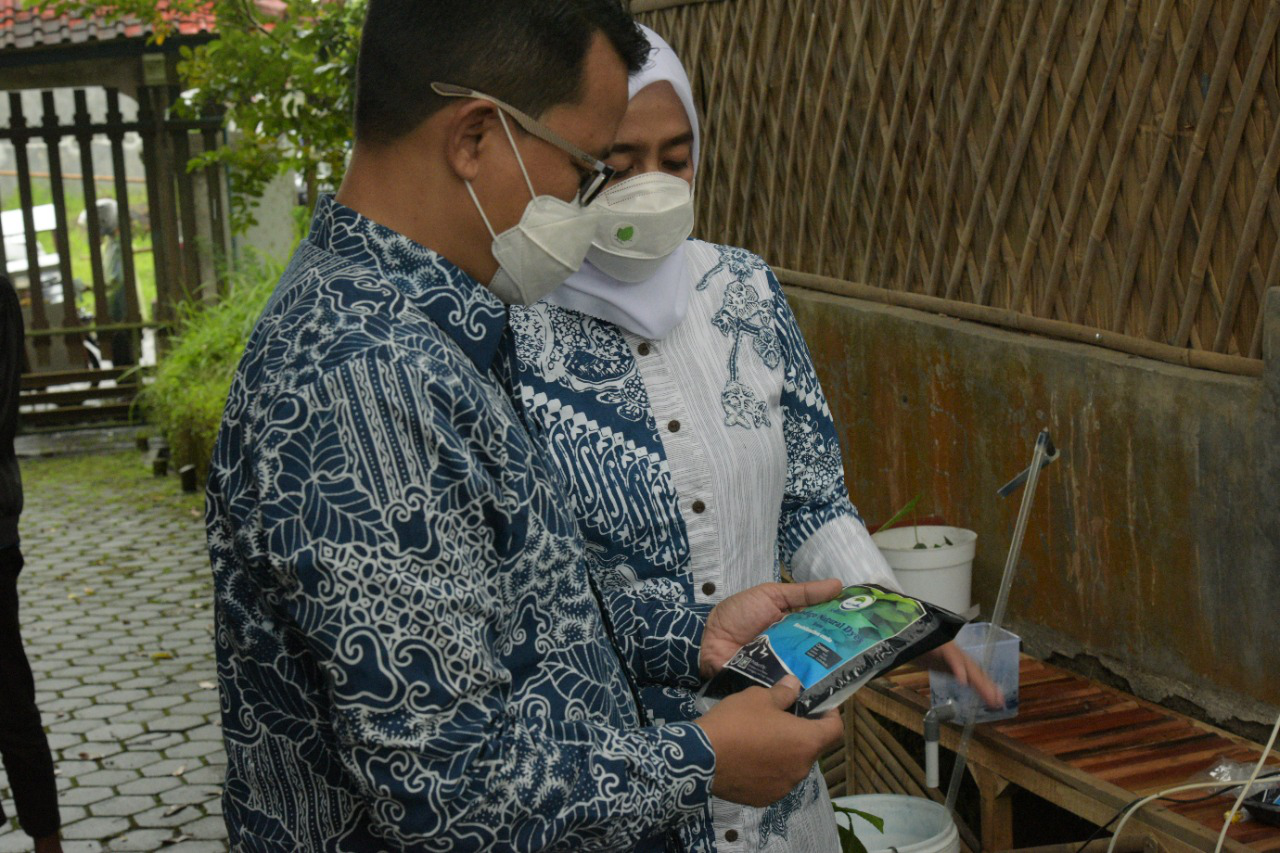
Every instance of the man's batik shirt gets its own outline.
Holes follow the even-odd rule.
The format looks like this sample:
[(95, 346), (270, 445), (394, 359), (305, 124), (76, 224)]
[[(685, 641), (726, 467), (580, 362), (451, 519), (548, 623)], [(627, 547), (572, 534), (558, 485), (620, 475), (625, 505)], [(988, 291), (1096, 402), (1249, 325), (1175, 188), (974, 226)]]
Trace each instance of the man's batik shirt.
[(701, 729), (688, 722), (641, 728), (633, 695), (646, 684), (694, 684), (706, 608), (592, 587), (578, 530), (550, 467), (531, 441), (508, 396), (513, 355), (503, 304), (438, 254), (326, 198), (247, 344), (226, 408), (209, 481), (208, 529), (216, 592), (216, 645), (228, 765), (223, 808), (235, 850), (620, 850), (658, 844), (671, 826), (695, 849), (702, 840), (715, 758)]

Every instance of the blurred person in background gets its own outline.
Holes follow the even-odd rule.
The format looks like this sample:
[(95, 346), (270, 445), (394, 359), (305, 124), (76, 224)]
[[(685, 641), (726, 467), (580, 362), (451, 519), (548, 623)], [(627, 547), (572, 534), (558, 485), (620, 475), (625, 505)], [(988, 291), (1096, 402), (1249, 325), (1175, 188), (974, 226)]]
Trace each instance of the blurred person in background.
[[(35, 853), (61, 853), (59, 834), (60, 822), (53, 760), (36, 703), (34, 678), (23, 647), (19, 618), (18, 579), (24, 565), (19, 538), (19, 517), (24, 506), (21, 476), (14, 448), (24, 352), (24, 329), (19, 299), (8, 277), (0, 274), (0, 756), (6, 772), (20, 826), (34, 841)], [(7, 819), (0, 804), (0, 824)]]

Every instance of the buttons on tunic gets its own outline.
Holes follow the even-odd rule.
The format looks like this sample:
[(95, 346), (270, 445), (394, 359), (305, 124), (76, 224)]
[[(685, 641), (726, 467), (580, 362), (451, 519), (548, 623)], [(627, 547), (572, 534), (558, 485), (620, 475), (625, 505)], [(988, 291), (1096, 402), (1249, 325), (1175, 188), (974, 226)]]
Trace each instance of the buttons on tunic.
[(735, 829), (730, 829), (725, 832), (724, 837), (727, 842), (735, 842), (738, 838), (738, 833)]
[[(705, 595), (710, 596), (714, 594), (716, 590), (716, 585), (711, 582), (707, 582), (702, 585), (702, 591)], [(732, 838), (727, 840), (733, 840)]]
[(646, 342), (641, 342), (637, 347), (637, 353), (641, 356), (646, 356), (650, 354), (651, 350), (650, 345)]
[(681, 427), (680, 421), (676, 420), (671, 420), (668, 425), (669, 432), (675, 433), (679, 431)]
[(694, 500), (691, 505), (691, 509), (696, 514), (703, 514), (706, 510), (706, 504), (701, 500)]

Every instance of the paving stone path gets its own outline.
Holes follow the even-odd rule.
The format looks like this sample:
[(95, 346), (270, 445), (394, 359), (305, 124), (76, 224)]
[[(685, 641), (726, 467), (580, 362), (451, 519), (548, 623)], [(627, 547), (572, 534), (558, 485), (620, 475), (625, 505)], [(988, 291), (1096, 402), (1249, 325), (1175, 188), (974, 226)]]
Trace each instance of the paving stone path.
[[(199, 498), (180, 495), (176, 478), (154, 479), (137, 450), (85, 456), (22, 460), (27, 503), (20, 527), (27, 564), (19, 583), (23, 635), (36, 678), (39, 702), (57, 767), (64, 847), (68, 851), (225, 851), (227, 846), (219, 799), (225, 763), (221, 739), (211, 632), (211, 584)], [(18, 829), (7, 780), (0, 770), (0, 795), (12, 820), (0, 828), (0, 852), (30, 850), (30, 839)]]

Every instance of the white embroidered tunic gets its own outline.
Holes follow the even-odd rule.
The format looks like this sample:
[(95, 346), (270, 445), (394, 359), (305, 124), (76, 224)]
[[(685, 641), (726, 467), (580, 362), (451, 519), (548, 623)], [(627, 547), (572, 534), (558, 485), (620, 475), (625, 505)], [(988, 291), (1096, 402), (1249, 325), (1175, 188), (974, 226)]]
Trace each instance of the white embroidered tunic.
[[(776, 278), (761, 259), (745, 251), (691, 240), (686, 247), (686, 274), (693, 292), (687, 317), (665, 340), (653, 342), (579, 312), (547, 304), (511, 309), (517, 354), (517, 392), (531, 433), (545, 441), (564, 479), (565, 496), (584, 528), (591, 570), (603, 586), (628, 585), (641, 595), (710, 604), (756, 584), (777, 579), (783, 562), (798, 581), (834, 577), (846, 581), (897, 585), (846, 494), (837, 435), (806, 346)], [(839, 848), (823, 776), (815, 768), (806, 781), (779, 803), (761, 810), (715, 800), (713, 806), (718, 851), (831, 851)], [(690, 692), (651, 684), (641, 690), (651, 716), (671, 721), (695, 717)]]

